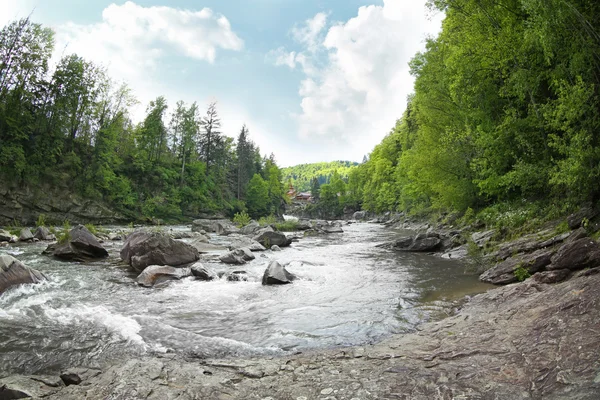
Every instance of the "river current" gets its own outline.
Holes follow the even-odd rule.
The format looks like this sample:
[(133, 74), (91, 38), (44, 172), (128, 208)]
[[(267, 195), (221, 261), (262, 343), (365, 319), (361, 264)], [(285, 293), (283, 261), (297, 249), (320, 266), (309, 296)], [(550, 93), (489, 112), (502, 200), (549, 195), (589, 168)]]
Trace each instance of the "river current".
[[(344, 233), (303, 238), (279, 252), (254, 253), (258, 258), (243, 266), (228, 266), (213, 259), (203, 262), (217, 271), (245, 270), (249, 276), (248, 282), (229, 282), (224, 279), (209, 282), (197, 281), (191, 278), (166, 283), (150, 289), (139, 287), (135, 282), (136, 274), (120, 262), (118, 254), (123, 242), (105, 242), (110, 257), (103, 261), (88, 263), (68, 263), (41, 255), (47, 244), (35, 243), (0, 249), (0, 253), (8, 253), (47, 275), (51, 280), (40, 285), (26, 285), (11, 289), (0, 297), (0, 375), (48, 373), (75, 366), (99, 367), (118, 360), (146, 354), (171, 352), (198, 357), (226, 357), (282, 354), (310, 349), (367, 344), (379, 341), (392, 334), (412, 331), (419, 322), (451, 312), (454, 300), (484, 290), (489, 286), (478, 283), (476, 276), (464, 274), (465, 265), (459, 261), (443, 259), (429, 255), (391, 252), (374, 246), (400, 234), (376, 224), (360, 223), (344, 226)], [(261, 277), (270, 260), (288, 263), (287, 269), (299, 277), (293, 284), (281, 286), (261, 286)], [(212, 236), (211, 242), (227, 244), (227, 237)], [(185, 227), (168, 227), (175, 230), (190, 229)]]

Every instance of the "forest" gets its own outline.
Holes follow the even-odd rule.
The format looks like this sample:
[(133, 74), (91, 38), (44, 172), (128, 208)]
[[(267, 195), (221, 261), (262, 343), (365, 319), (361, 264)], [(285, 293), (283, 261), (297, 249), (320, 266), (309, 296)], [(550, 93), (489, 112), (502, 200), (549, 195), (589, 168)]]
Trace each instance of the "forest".
[(50, 65), (55, 43), (53, 31), (26, 18), (10, 23), (0, 31), (0, 178), (5, 185), (60, 187), (84, 197), (97, 199), (129, 215), (150, 219), (175, 220), (204, 213), (221, 213), (230, 215), (243, 210), (255, 217), (279, 213), (285, 200), (281, 172), (272, 156), (261, 156), (259, 148), (252, 141), (247, 126), (242, 126), (236, 141), (223, 134), (216, 101), (211, 103), (203, 111), (197, 103), (189, 104), (180, 101), (170, 107), (164, 97), (159, 96), (148, 104), (143, 122), (133, 123), (130, 110), (137, 102), (127, 84), (112, 81), (104, 68), (73, 54), (62, 57), (56, 66)]
[(320, 185), (329, 183), (333, 175), (336, 171), (343, 179), (347, 180), (349, 171), (358, 164), (357, 162), (345, 161), (334, 161), (330, 162), (323, 162), (306, 164), (302, 164), (291, 167), (282, 168), (282, 174), (284, 182), (289, 186), (291, 184), (298, 192), (311, 191), (311, 185), (314, 184), (313, 180), (316, 179)]
[(338, 215), (345, 206), (378, 212), (394, 210), (420, 214), (459, 214), (468, 219), (476, 217), (490, 225), (518, 225), (534, 219), (556, 218), (581, 205), (598, 201), (600, 193), (600, 35), (600, 2), (587, 0), (431, 0), (428, 5), (435, 12), (444, 12), (446, 16), (440, 34), (427, 40), (425, 51), (415, 55), (409, 65), (416, 84), (404, 113), (391, 131), (372, 152), (364, 163), (348, 172), (347, 186), (334, 210)]

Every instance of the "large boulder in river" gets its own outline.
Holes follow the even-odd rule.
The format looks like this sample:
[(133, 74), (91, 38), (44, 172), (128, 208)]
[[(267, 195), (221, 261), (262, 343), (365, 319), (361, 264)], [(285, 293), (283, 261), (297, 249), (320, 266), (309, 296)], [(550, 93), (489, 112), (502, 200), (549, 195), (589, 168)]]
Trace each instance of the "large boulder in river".
[(221, 262), (232, 264), (237, 264), (241, 265), (248, 261), (255, 259), (255, 257), (252, 253), (248, 248), (240, 248), (232, 251), (228, 253), (223, 255), (219, 258)]
[(196, 248), (186, 243), (172, 239), (169, 235), (161, 232), (137, 231), (128, 236), (120, 253), (121, 258), (126, 262), (135, 270), (140, 272), (150, 265), (166, 265), (176, 267), (184, 267), (196, 261), (200, 258), (198, 251)]
[(35, 238), (34, 237), (30, 229), (28, 228), (24, 228), (20, 231), (19, 240), (20, 241), (24, 242), (27, 241), (31, 241)]
[(163, 282), (171, 280), (178, 280), (188, 276), (192, 276), (192, 272), (190, 268), (178, 268), (167, 266), (152, 265), (145, 268), (137, 278), (137, 283), (141, 286), (150, 287)]
[(260, 224), (253, 220), (250, 223), (240, 229), (240, 233), (244, 235), (251, 235), (255, 233), (256, 231), (260, 229)]
[(288, 284), (295, 280), (295, 276), (286, 270), (280, 263), (276, 261), (272, 261), (267, 268), (264, 273), (262, 280), (262, 285), (267, 285)]
[(427, 234), (420, 234), (413, 237), (402, 237), (392, 242), (383, 244), (378, 246), (379, 247), (389, 248), (393, 250), (412, 252), (428, 252), (440, 250), (443, 241), (434, 233), (429, 233)]
[(12, 256), (3, 253), (0, 257), (0, 294), (1, 294), (12, 286), (23, 284), (40, 283), (47, 278), (40, 272), (34, 269), (28, 267)]
[(199, 280), (210, 281), (216, 279), (218, 279), (218, 275), (211, 269), (205, 266), (200, 263), (195, 263), (191, 268), (191, 274)]
[(43, 252), (46, 254), (51, 254), (58, 258), (70, 261), (86, 261), (108, 257), (108, 252), (102, 246), (94, 235), (83, 225), (79, 225), (69, 232), (68, 240), (64, 243), (52, 244)]
[(13, 235), (9, 232), (5, 230), (1, 229), (0, 230), (0, 242), (4, 241), (6, 242), (10, 242), (13, 237)]
[(266, 249), (264, 246), (255, 240), (249, 238), (244, 236), (238, 236), (229, 244), (228, 248), (231, 250), (242, 248), (247, 248), (251, 251), (265, 251)]
[(277, 245), (280, 247), (285, 247), (291, 244), (292, 240), (287, 238), (286, 235), (280, 232), (276, 232), (266, 230), (254, 237), (253, 239), (258, 242), (265, 247), (269, 248), (273, 245)]

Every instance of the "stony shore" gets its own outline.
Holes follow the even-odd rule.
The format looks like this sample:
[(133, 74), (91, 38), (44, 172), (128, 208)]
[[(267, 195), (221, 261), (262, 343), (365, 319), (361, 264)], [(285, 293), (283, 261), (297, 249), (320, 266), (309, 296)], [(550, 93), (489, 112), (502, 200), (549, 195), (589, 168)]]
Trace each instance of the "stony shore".
[(274, 358), (202, 360), (170, 355), (130, 360), (101, 371), (82, 369), (73, 371), (83, 382), (65, 387), (59, 377), (11, 377), (0, 381), (0, 398), (12, 398), (7, 390), (15, 390), (50, 399), (294, 399), (567, 399), (594, 400), (600, 398), (600, 272), (597, 268), (581, 271), (577, 277), (559, 284), (544, 284), (531, 280), (498, 288), (476, 296), (455, 315), (439, 321), (423, 324), (415, 333), (395, 336), (375, 345), (357, 348), (343, 348)]

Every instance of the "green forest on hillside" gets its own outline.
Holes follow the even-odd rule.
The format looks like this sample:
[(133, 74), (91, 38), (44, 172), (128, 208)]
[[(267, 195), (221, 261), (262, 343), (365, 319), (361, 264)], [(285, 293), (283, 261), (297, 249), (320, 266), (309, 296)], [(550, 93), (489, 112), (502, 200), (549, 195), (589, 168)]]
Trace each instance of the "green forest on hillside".
[(389, 210), (409, 211), (413, 213), (456, 212), (472, 216), (477, 213), (487, 223), (498, 223), (504, 218), (520, 223), (532, 218), (548, 218), (565, 213), (583, 203), (597, 201), (600, 194), (600, 47), (600, 2), (586, 0), (431, 0), (429, 7), (447, 14), (439, 37), (428, 39), (425, 52), (416, 55), (409, 66), (416, 79), (414, 94), (409, 99), (406, 111), (394, 128), (372, 152), (367, 162), (348, 172), (348, 187), (333, 211), (339, 214), (345, 205), (378, 212)]
[(311, 191), (311, 184), (315, 178), (320, 185), (329, 183), (335, 171), (343, 178), (347, 180), (349, 172), (354, 166), (359, 164), (355, 162), (345, 161), (334, 161), (332, 162), (326, 162), (302, 164), (291, 167), (282, 168), (282, 174), (284, 182), (288, 185), (291, 183), (298, 192)]
[(246, 209), (254, 217), (280, 212), (284, 199), (281, 173), (273, 157), (261, 157), (258, 147), (250, 140), (248, 128), (242, 126), (237, 141), (223, 135), (216, 103), (211, 103), (204, 112), (196, 103), (186, 104), (180, 101), (170, 108), (164, 97), (159, 96), (148, 105), (143, 122), (135, 124), (130, 117), (130, 110), (137, 102), (126, 84), (116, 83), (107, 76), (105, 69), (74, 54), (63, 56), (55, 68), (50, 69), (49, 62), (54, 49), (54, 32), (49, 28), (23, 18), (9, 24), (0, 31), (0, 177), (4, 183), (23, 186), (48, 185), (67, 189), (88, 198), (99, 199), (122, 211), (150, 218), (178, 219), (184, 215), (195, 216), (202, 212), (224, 212), (230, 214)]

